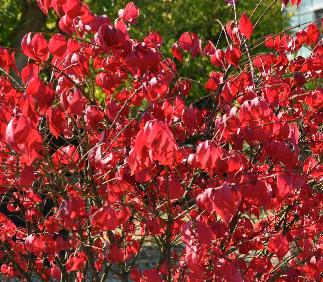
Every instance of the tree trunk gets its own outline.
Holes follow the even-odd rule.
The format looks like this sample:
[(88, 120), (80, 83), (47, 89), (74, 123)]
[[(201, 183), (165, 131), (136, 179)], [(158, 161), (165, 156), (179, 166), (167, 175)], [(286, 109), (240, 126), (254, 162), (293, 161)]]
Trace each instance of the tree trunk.
[[(46, 19), (46, 17), (35, 3), (31, 3), (25, 0), (24, 4), (22, 20), (22, 24), (17, 27), (16, 31), (12, 37), (12, 47), (20, 49), (21, 44), (21, 40), (26, 33), (31, 32), (41, 31), (43, 29)], [(26, 63), (28, 59), (23, 55), (17, 51), (16, 56), (16, 61), (18, 69), (21, 70)]]

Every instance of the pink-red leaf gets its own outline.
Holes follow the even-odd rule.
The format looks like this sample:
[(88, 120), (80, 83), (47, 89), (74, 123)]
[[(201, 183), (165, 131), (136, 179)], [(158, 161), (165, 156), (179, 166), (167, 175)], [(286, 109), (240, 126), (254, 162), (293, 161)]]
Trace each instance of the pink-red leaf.
[(182, 63), (183, 59), (183, 55), (180, 50), (177, 43), (174, 43), (172, 47), (172, 53), (175, 58), (181, 63)]
[(34, 181), (35, 177), (34, 172), (34, 170), (32, 166), (26, 166), (22, 171), (20, 177), (20, 184), (21, 186), (30, 187)]
[(92, 223), (94, 226), (99, 228), (103, 230), (114, 230), (119, 224), (115, 210), (111, 207), (106, 206), (101, 208), (95, 212), (92, 218)]
[(250, 40), (253, 30), (253, 25), (250, 19), (245, 12), (244, 12), (240, 18), (239, 23), (239, 31), (246, 37)]
[(48, 43), (48, 47), (51, 54), (57, 57), (60, 57), (64, 55), (66, 51), (67, 47), (67, 41), (65, 37), (61, 34), (56, 34), (52, 36)]
[(192, 56), (195, 57), (201, 53), (201, 44), (200, 40), (196, 34), (191, 32), (184, 32), (180, 37), (178, 41), (179, 46), (184, 50), (191, 53)]
[(118, 13), (120, 19), (123, 19), (128, 22), (132, 24), (135, 24), (137, 21), (138, 16), (139, 18), (140, 11), (133, 2), (128, 2), (124, 9), (121, 9)]
[(199, 206), (206, 210), (211, 214), (215, 212), (219, 215), (226, 225), (228, 226), (230, 222), (237, 212), (241, 200), (241, 196), (239, 192), (231, 188), (229, 184), (225, 183), (225, 184), (219, 187), (215, 188), (209, 188), (199, 195), (198, 195), (196, 199)]

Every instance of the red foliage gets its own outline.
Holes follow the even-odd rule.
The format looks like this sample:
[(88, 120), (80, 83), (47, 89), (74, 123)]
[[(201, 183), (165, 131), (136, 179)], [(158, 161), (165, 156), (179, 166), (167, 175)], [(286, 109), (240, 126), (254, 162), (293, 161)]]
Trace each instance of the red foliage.
[[(88, 279), (101, 282), (110, 275), (116, 275), (124, 281), (211, 281), (319, 281), (323, 266), (321, 233), (322, 229), (322, 184), (323, 176), (322, 155), (323, 149), (322, 121), (323, 91), (319, 83), (322, 79), (323, 47), (319, 27), (313, 22), (294, 35), (282, 34), (268, 36), (263, 42), (268, 52), (252, 56), (248, 53), (254, 46), (249, 40), (255, 27), (244, 12), (239, 20), (226, 23), (227, 46), (222, 51), (211, 41), (205, 42), (194, 33), (185, 31), (173, 45), (170, 58), (159, 50), (164, 41), (159, 33), (151, 32), (142, 40), (131, 38), (129, 30), (139, 17), (139, 10), (134, 3), (128, 3), (113, 24), (108, 17), (94, 15), (81, 0), (36, 0), (44, 14), (53, 9), (59, 15), (60, 34), (28, 33), (21, 41), (22, 52), (30, 60), (19, 74), (14, 59), (15, 53), (6, 48), (0, 48), (0, 195), (1, 204), (0, 221), (0, 271), (3, 276), (29, 281), (34, 274), (45, 280), (78, 281)], [(213, 71), (205, 76), (205, 83), (198, 101), (191, 99), (192, 84), (199, 82), (181, 76), (182, 68), (197, 57), (208, 58)], [(142, 269), (136, 258), (144, 254), (148, 241), (160, 254), (160, 261), (151, 269)], [(312, 50), (309, 57), (294, 56), (304, 44)], [(14, 71), (19, 79), (14, 79), (10, 72)], [(239, 1), (226, 1), (232, 5)]]
[(239, 31), (245, 36), (249, 39), (250, 39), (252, 34), (253, 28), (253, 27), (252, 23), (250, 19), (246, 14), (247, 13), (243, 13), (239, 21)]

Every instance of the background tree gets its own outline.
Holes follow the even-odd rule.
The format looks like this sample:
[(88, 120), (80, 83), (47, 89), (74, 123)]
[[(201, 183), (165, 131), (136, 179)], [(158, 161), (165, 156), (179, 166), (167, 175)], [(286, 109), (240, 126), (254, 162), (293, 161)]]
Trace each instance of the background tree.
[[(200, 38), (217, 42), (221, 31), (221, 27), (215, 19), (219, 19), (224, 24), (229, 17), (233, 15), (232, 6), (227, 5), (223, 0), (166, 0), (160, 1), (138, 0), (134, 3), (141, 9), (141, 17), (138, 19), (140, 28), (135, 27), (130, 31), (134, 36), (143, 38), (150, 30), (158, 31), (164, 38), (163, 52), (168, 52), (175, 39), (179, 37), (183, 32), (187, 31), (198, 33)], [(19, 48), (22, 37), (29, 31), (45, 31), (54, 32), (58, 31), (56, 23), (58, 19), (57, 15), (51, 11), (47, 20), (44, 15), (38, 8), (34, 0), (4, 0), (0, 2), (0, 45)], [(256, 0), (242, 0), (237, 7), (237, 13), (240, 14), (244, 11), (250, 16), (257, 5), (257, 9), (252, 17), (253, 20), (258, 19), (265, 11), (270, 4), (274, 3), (255, 31), (252, 39), (259, 38), (265, 34), (276, 33), (282, 30), (288, 23), (287, 18), (281, 11), (281, 2), (269, 0), (260, 1)], [(90, 7), (92, 11), (98, 14), (106, 14), (112, 19), (116, 17), (119, 10), (124, 7), (127, 2), (126, 0), (87, 0), (86, 2)], [(201, 67), (197, 67), (198, 63), (195, 63), (188, 71), (195, 73), (197, 79)], [(24, 63), (23, 58), (18, 56), (18, 67), (22, 67)], [(224, 43), (224, 37), (223, 37), (220, 43)], [(262, 51), (261, 47), (255, 51)]]

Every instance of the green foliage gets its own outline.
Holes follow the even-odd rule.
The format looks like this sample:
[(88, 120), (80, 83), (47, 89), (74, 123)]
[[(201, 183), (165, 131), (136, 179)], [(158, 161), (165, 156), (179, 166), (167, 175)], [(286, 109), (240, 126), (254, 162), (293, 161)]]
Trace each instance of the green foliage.
[[(224, 24), (228, 19), (234, 19), (234, 14), (231, 6), (227, 5), (224, 0), (163, 0), (159, 1), (143, 0), (138, 0), (134, 3), (141, 9), (141, 16), (139, 19), (140, 30), (132, 30), (137, 35), (143, 36), (152, 30), (160, 32), (164, 38), (165, 42), (168, 47), (185, 31), (195, 32), (202, 38), (216, 42), (220, 33), (221, 29), (220, 25), (215, 21), (218, 19)], [(262, 19), (254, 33), (252, 38), (258, 38), (266, 34), (280, 32), (287, 24), (287, 19), (282, 16), (281, 10), (281, 3), (278, 1)], [(90, 5), (92, 10), (99, 14), (105, 13), (112, 19), (116, 18), (119, 9), (123, 8), (128, 1), (126, 0), (112, 0), (108, 1), (104, 0), (87, 0), (86, 2)], [(237, 17), (239, 18), (244, 10), (249, 16), (260, 0), (240, 0), (237, 5)], [(252, 18), (253, 23), (259, 18), (273, 1), (271, 0), (263, 0), (260, 4)]]
[[(142, 39), (151, 31), (156, 31), (160, 33), (164, 39), (164, 43), (162, 47), (162, 52), (169, 53), (172, 45), (180, 36), (183, 32), (188, 31), (197, 33), (201, 39), (210, 40), (220, 47), (225, 45), (225, 38), (217, 19), (224, 24), (229, 19), (234, 19), (234, 12), (232, 6), (227, 5), (224, 0), (162, 0), (158, 1), (144, 0), (138, 0), (134, 3), (140, 8), (141, 14), (139, 18), (138, 24), (132, 27), (131, 32), (133, 36)], [(23, 15), (25, 0), (1, 0), (0, 5), (0, 45), (7, 46), (11, 46), (11, 38), (14, 38), (17, 31), (22, 22), (26, 20)], [(272, 0), (261, 1), (251, 19), (254, 24), (261, 16), (261, 19), (252, 36), (251, 41), (261, 38), (266, 34), (279, 32), (287, 26), (287, 18), (283, 16), (280, 10), (281, 6), (280, 1), (273, 5), (266, 15), (262, 16), (268, 7), (272, 4)], [(199, 58), (187, 67), (183, 68), (180, 76), (189, 77), (196, 81), (193, 85), (192, 98), (196, 98), (201, 97), (199, 93), (204, 83), (203, 78), (208, 77), (204, 74), (210, 72), (212, 68), (205, 58)], [(84, 0), (96, 14), (107, 14), (112, 21), (118, 16), (118, 11), (125, 6), (128, 0)], [(240, 0), (237, 4), (237, 20), (244, 10), (250, 17), (259, 0)], [(58, 19), (55, 13), (51, 11), (45, 25), (38, 30), (54, 32), (58, 32), (56, 23)], [(251, 54), (261, 52), (264, 46), (260, 46), (255, 49), (251, 48)]]
[[(142, 38), (151, 31), (157, 31), (162, 35), (164, 42), (162, 49), (163, 53), (169, 53), (172, 45), (180, 36), (184, 31), (196, 32), (205, 43), (209, 39), (220, 47), (226, 45), (225, 39), (220, 25), (217, 21), (217, 19), (224, 24), (230, 19), (234, 20), (234, 12), (232, 6), (227, 5), (224, 0), (163, 0), (159, 1), (143, 0), (138, 0), (134, 3), (141, 9), (141, 15), (138, 22), (138, 28), (132, 28), (131, 32), (136, 37)], [(272, 0), (263, 0), (251, 18), (253, 24), (260, 18), (261, 18), (251, 38), (251, 42), (255, 45), (259, 42), (254, 40), (261, 38), (267, 34), (280, 32), (288, 25), (288, 19), (280, 12), (281, 4), (279, 1), (271, 7), (269, 11), (263, 16), (262, 16), (267, 9), (273, 2)], [(189, 77), (194, 80), (193, 87), (191, 94), (193, 99), (201, 97), (200, 93), (205, 82), (206, 72), (210, 72), (213, 68), (208, 63), (205, 58), (197, 58), (189, 66), (184, 68), (180, 74), (184, 77)], [(124, 7), (128, 1), (124, 0), (107, 1), (105, 0), (86, 0), (93, 11), (99, 14), (105, 13), (113, 20), (117, 17), (118, 11)], [(244, 11), (250, 16), (260, 0), (240, 0), (237, 5), (237, 20)], [(264, 46), (260, 46), (250, 50), (251, 54), (262, 52)]]
[[(228, 18), (233, 18), (233, 12), (231, 7), (226, 4), (224, 0), (163, 0), (159, 1), (143, 0), (138, 0), (134, 3), (141, 9), (141, 15), (139, 22), (140, 29), (133, 29), (133, 33), (140, 36), (143, 36), (152, 30), (159, 31), (163, 36), (165, 40), (166, 46), (168, 46), (185, 31), (189, 31), (197, 33), (203, 38), (214, 41), (217, 41), (221, 29), (216, 20), (217, 19), (224, 23)], [(10, 39), (10, 35), (19, 27), (23, 18), (24, 8), (24, 0), (1, 0), (0, 5), (0, 43), (3, 45), (8, 45)], [(262, 20), (252, 38), (258, 38), (262, 35), (281, 31), (286, 26), (287, 22), (282, 16), (280, 9), (280, 3), (276, 3), (270, 10)], [(116, 18), (118, 11), (126, 5), (127, 0), (85, 0), (96, 14), (106, 14), (112, 19)], [(260, 0), (240, 0), (237, 5), (237, 10), (238, 18), (244, 10), (250, 15), (257, 4)], [(252, 19), (254, 23), (272, 2), (269, 0), (263, 0), (260, 4)], [(56, 20), (55, 16), (51, 15), (48, 19), (45, 28), (52, 29)]]
[(21, 22), (22, 18), (23, 10), (23, 1), (21, 0), (1, 0), (0, 3), (0, 45), (6, 46), (10, 46), (11, 44), (10, 40), (12, 36), (16, 31), (16, 30)]

